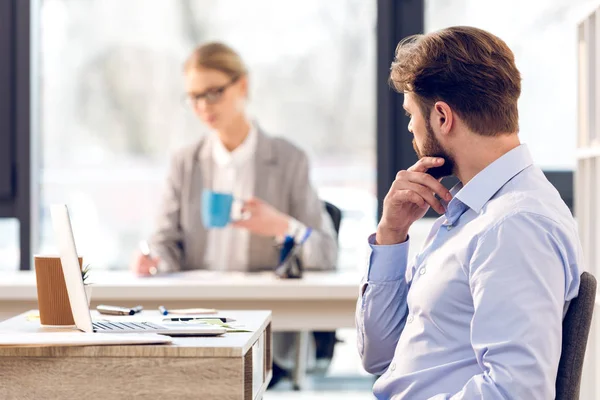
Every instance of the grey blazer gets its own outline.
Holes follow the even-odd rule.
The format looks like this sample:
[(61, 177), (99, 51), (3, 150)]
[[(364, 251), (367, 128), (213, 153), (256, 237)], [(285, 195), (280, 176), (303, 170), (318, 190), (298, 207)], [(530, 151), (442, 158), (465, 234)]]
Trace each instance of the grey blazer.
[[(254, 195), (314, 230), (300, 254), (306, 269), (329, 270), (335, 268), (337, 256), (337, 242), (332, 222), (309, 179), (309, 164), (306, 154), (285, 139), (268, 137), (259, 128), (255, 158), (255, 182)], [(151, 240), (152, 250), (164, 260), (159, 268), (161, 272), (211, 268), (203, 264), (207, 235), (201, 219), (201, 194), (203, 187), (203, 171), (212, 171), (211, 149), (205, 137), (198, 142), (183, 149), (173, 156), (161, 207), (157, 221), (157, 228)], [(273, 238), (251, 235), (249, 244), (248, 271), (272, 269), (278, 264), (279, 254)]]

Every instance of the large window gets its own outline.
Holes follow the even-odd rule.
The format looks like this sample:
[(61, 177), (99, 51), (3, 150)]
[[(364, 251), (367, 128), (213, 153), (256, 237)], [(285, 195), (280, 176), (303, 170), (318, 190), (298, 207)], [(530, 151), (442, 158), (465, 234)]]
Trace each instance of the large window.
[(251, 114), (268, 133), (288, 138), (311, 155), (313, 180), (323, 198), (343, 209), (345, 214), (340, 235), (341, 266), (355, 265), (354, 249), (374, 227), (377, 204), (375, 194), (375, 40), (376, 1), (346, 0), (289, 2), (277, 0), (179, 0), (175, 1), (121, 0), (41, 0), (40, 20), (41, 77), (34, 83), (40, 86), (41, 184), (40, 231), (42, 252), (54, 248), (54, 241), (48, 210), (51, 203), (63, 202), (69, 205), (79, 251), (95, 268), (126, 268), (139, 241), (149, 235), (153, 228), (168, 160), (173, 151), (206, 133), (203, 127), (182, 104), (182, 63), (195, 45), (210, 40), (224, 41), (240, 52), (250, 69), (251, 95)]
[(28, 268), (30, 253), (51, 251), (54, 245), (48, 210), (49, 203), (64, 202), (70, 205), (79, 249), (96, 267), (125, 268), (139, 241), (152, 231), (168, 159), (172, 152), (205, 134), (204, 128), (180, 102), (182, 93), (181, 64), (195, 45), (210, 40), (222, 40), (240, 51), (251, 70), (251, 113), (267, 132), (289, 138), (309, 153), (313, 167), (313, 179), (322, 197), (341, 207), (345, 213), (340, 236), (342, 267), (357, 263), (355, 249), (363, 247), (365, 234), (375, 228), (376, 191), (380, 205), (397, 171), (410, 166), (415, 159), (401, 106), (402, 96), (391, 92), (386, 82), (396, 43), (405, 36), (457, 24), (477, 25), (504, 38), (514, 51), (523, 77), (523, 93), (520, 104), (522, 137), (568, 204), (572, 204), (572, 170), (574, 166), (576, 118), (576, 24), (595, 0), (517, 2), (496, 2), (469, 0), (309, 0), (301, 2), (270, 0), (183, 0), (161, 1), (135, 0), (11, 0), (0, 3), (0, 89), (1, 143), (13, 143), (14, 168), (0, 177), (0, 191), (10, 182), (10, 196), (0, 198), (0, 217), (16, 218), (0, 229), (1, 250), (14, 260), (19, 251), (7, 250), (20, 234), (21, 268)]

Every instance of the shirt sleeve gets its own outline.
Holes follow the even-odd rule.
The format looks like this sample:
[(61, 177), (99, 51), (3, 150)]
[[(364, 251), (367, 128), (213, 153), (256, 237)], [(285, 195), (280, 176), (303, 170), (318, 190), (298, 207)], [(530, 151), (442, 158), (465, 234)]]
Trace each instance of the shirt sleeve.
[(474, 308), (474, 314), (471, 325), (471, 336), (472, 346), (482, 373), (472, 377), (458, 393), (448, 393), (435, 396), (431, 399), (549, 399), (555, 397), (555, 384), (562, 343), (562, 322), (565, 299), (565, 288), (571, 285), (570, 280), (578, 266), (568, 263), (567, 240), (560, 237), (561, 230), (551, 221), (541, 216), (521, 213), (510, 217), (494, 227), (480, 239), (469, 266), (469, 278)]
[(400, 244), (385, 246), (375, 245), (375, 234), (368, 239), (371, 250), (368, 272), (362, 283), (356, 311), (356, 321), (358, 340), (358, 348), (365, 370), (371, 373), (379, 375), (383, 374), (392, 361), (397, 343), (404, 326), (407, 313), (407, 306), (406, 299), (410, 284), (406, 277), (409, 241)]

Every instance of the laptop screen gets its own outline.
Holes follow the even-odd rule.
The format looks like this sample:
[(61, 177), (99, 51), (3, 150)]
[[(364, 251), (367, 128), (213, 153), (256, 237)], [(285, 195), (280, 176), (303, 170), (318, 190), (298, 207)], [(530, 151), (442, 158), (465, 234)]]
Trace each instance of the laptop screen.
[(51, 206), (51, 213), (52, 223), (59, 251), (66, 286), (74, 320), (77, 328), (85, 332), (93, 332), (92, 322), (85, 292), (80, 267), (68, 210), (65, 204)]

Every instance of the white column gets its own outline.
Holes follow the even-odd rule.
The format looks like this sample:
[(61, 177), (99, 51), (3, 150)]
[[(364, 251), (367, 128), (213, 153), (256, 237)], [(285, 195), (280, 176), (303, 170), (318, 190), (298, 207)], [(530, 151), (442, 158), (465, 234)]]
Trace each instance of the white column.
[[(575, 178), (575, 215), (578, 222), (585, 260), (585, 269), (600, 279), (600, 207), (600, 124), (600, 8), (579, 23), (578, 30), (578, 131), (577, 169)], [(600, 398), (600, 370), (597, 365), (600, 358), (600, 316), (594, 315), (585, 359), (580, 399)]]

